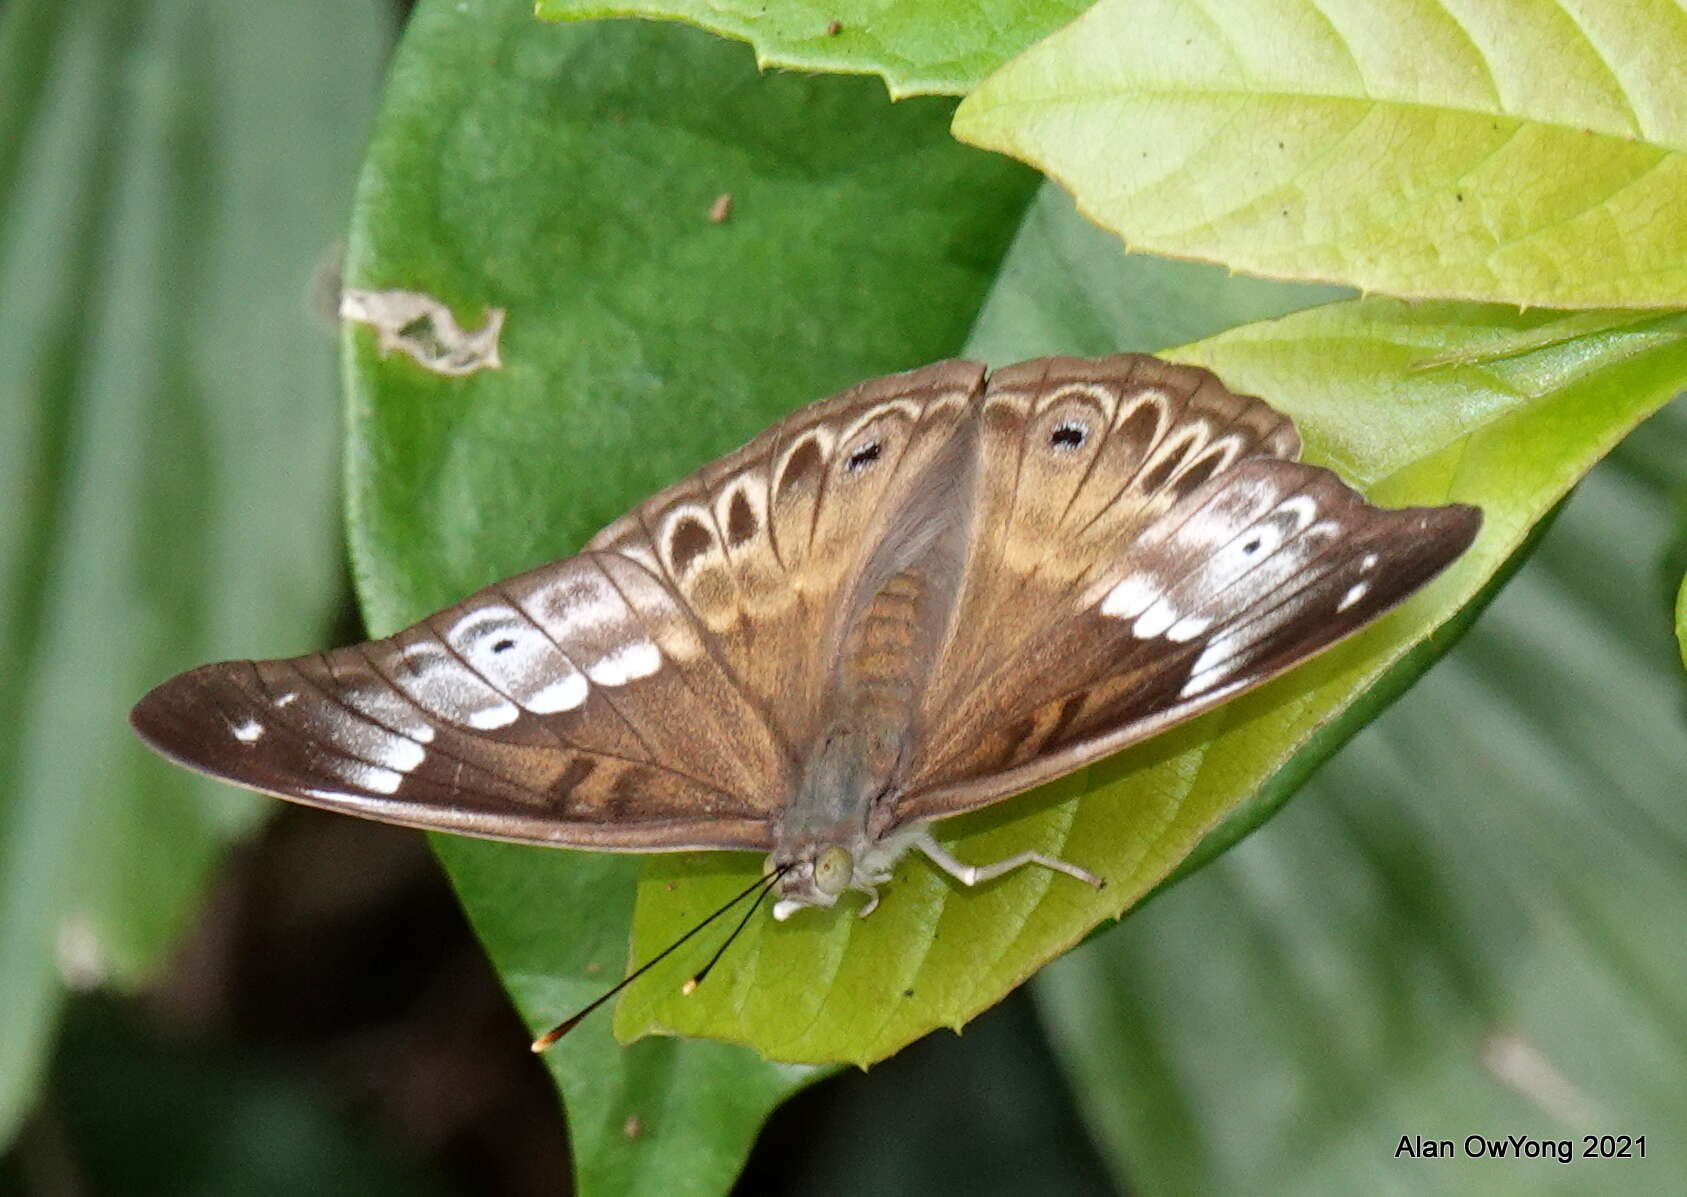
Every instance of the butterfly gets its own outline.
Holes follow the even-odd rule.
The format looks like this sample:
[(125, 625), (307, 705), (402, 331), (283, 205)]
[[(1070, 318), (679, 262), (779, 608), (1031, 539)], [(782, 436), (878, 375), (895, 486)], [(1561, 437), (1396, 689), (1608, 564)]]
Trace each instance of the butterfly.
[(296, 658), (212, 663), (164, 682), (137, 703), (130, 720), (148, 745), (187, 768), (283, 798), (392, 823), (525, 843), (611, 851), (749, 850), (766, 851), (777, 919), (860, 891), (870, 913), (895, 861), (913, 849), (968, 886), (1033, 863), (1099, 886), (1102, 879), (1075, 864), (1031, 851), (979, 866), (960, 862), (931, 835), (933, 821), (996, 802), (1155, 734), (1269, 680), (1363, 627), (1430, 580), (1473, 542), (1482, 514), (1468, 505), (1381, 510), (1328, 470), (1300, 463), (1295, 426), (1260, 399), (1232, 393), (1211, 372), (1136, 354), (1090, 359), (1042, 358), (989, 373), (979, 362), (949, 361), (870, 381), (802, 409), (603, 528), (580, 553), (490, 586), (390, 637)]

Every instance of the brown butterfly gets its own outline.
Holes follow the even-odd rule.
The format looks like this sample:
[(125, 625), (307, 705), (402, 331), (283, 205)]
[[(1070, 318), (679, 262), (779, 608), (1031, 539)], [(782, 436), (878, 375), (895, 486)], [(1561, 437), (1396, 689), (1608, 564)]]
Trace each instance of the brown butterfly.
[(616, 851), (767, 850), (777, 918), (863, 890), (870, 912), (895, 860), (912, 847), (968, 886), (1030, 863), (1101, 883), (1077, 865), (1030, 852), (981, 866), (963, 865), (934, 840), (930, 822), (1003, 799), (1136, 742), (1260, 684), (1357, 630), (1424, 584), (1470, 545), (1482, 519), (1473, 506), (1379, 510), (1327, 470), (1298, 463), (1294, 425), (1260, 400), (1231, 393), (1209, 371), (1131, 356), (1038, 359), (998, 371), (956, 360), (864, 383), (800, 411), (606, 527), (578, 554), (494, 585), (389, 638), (292, 659), (211, 664), (166, 681), (135, 706), (131, 721), (150, 746), (187, 767), (283, 798), (399, 824), (527, 843)]

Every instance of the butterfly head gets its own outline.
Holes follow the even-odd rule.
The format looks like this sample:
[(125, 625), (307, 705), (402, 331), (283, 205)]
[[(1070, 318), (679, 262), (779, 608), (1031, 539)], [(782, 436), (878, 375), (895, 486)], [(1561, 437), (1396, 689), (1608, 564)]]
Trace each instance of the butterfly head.
[[(833, 907), (843, 893), (856, 884), (856, 859), (849, 849), (839, 843), (817, 845), (790, 863), (777, 885), (779, 897), (773, 909), (774, 918), (783, 921), (796, 911), (808, 906)], [(788, 862), (777, 862), (775, 867)]]

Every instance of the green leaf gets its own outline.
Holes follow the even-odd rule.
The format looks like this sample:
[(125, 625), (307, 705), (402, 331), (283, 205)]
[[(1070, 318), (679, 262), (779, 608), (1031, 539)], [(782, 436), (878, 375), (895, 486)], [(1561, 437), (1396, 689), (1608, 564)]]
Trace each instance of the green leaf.
[[(948, 838), (966, 861), (988, 861), (1033, 848), (1060, 855), (1108, 878), (1100, 895), (1048, 873), (1028, 869), (977, 892), (962, 892), (921, 862), (906, 859), (871, 920), (813, 912), (784, 924), (756, 921), (708, 984), (687, 998), (677, 993), (690, 962), (671, 962), (628, 990), (617, 1017), (623, 1034), (655, 1029), (748, 1042), (773, 1059), (873, 1061), (937, 1026), (963, 1024), (1107, 917), (1117, 917), (1165, 877), (1215, 824), (1268, 780), (1330, 720), (1367, 691), (1402, 656), (1471, 600), (1577, 478), (1633, 425), (1687, 383), (1687, 316), (1613, 316), (1588, 333), (1585, 319), (1470, 305), (1406, 306), (1390, 300), (1332, 304), (1226, 333), (1171, 355), (1208, 365), (1242, 391), (1267, 395), (1300, 422), (1311, 459), (1335, 465), (1385, 505), (1465, 500), (1485, 509), (1485, 526), (1477, 545), (1436, 583), (1362, 635), (1232, 704), (1038, 791), (947, 825)], [(641, 958), (753, 875), (753, 864), (695, 856), (652, 863), (642, 888), (635, 936)], [(1565, 340), (1559, 321), (1581, 332)]]
[(1684, 667), (1687, 667), (1687, 578), (1684, 578), (1682, 586), (1678, 596), (1675, 612), (1676, 632)]
[(1092, 0), (951, 0), (940, 3), (924, 0), (786, 0), (773, 4), (736, 0), (536, 0), (537, 15), (553, 20), (632, 16), (685, 21), (715, 33), (752, 43), (759, 66), (883, 76), (893, 99), (920, 94), (965, 94), (989, 73), (1084, 10)]
[(1232, 274), (1221, 267), (1123, 252), (1117, 238), (1077, 215), (1069, 196), (1054, 184), (1044, 183), (1022, 223), (1014, 245), (969, 338), (966, 353), (998, 367), (1050, 353), (1089, 356), (1126, 351), (1149, 352), (1211, 336), (1238, 325), (1274, 318), (1303, 308), (1356, 296), (1351, 289), (1249, 278)]
[(1459, 298), (1556, 307), (1669, 307), (1687, 303), (1687, 227), (1679, 198), (1687, 191), (1687, 108), (1680, 105), (1680, 63), (1687, 58), (1687, 13), (1667, 0), (1592, 0), (1569, 9), (1550, 0), (1473, 0), (1454, 9), (1433, 3), (1326, 10), (1302, 0), (1103, 0), (1077, 20), (1010, 63), (971, 93), (955, 116), (956, 137), (1024, 159), (1070, 188), (1083, 212), (1140, 249), (1275, 277), (1333, 281), (1407, 297)]
[[(351, 532), (359, 584), (372, 630), (385, 633), (496, 579), (567, 553), (639, 499), (743, 441), (786, 410), (862, 378), (939, 358), (961, 343), (1036, 181), (1018, 166), (956, 145), (945, 135), (952, 104), (925, 99), (892, 106), (872, 81), (757, 75), (747, 51), (693, 31), (640, 23), (569, 27), (533, 23), (522, 0), (433, 0), (418, 7), (396, 61), (360, 192), (346, 272), (348, 287), (419, 291), (450, 303), (459, 326), (478, 329), (492, 307), (506, 311), (500, 368), (446, 378), (397, 353), (383, 358), (367, 329), (349, 329)], [(765, 1111), (813, 1076), (723, 1044), (662, 1042), (614, 1048), (605, 1011), (545, 1057), (566, 1098), (583, 1192), (713, 1192), (728, 1186)], [(546, 1028), (616, 980), (625, 966), (638, 860), (439, 838), (435, 841), (485, 945), (533, 1028)], [(734, 197), (727, 220), (709, 219), (720, 194)]]
[(30, 1105), (63, 983), (138, 982), (180, 929), (220, 845), (263, 808), (255, 801), (166, 765), (139, 746), (124, 719), (130, 703), (168, 674), (211, 658), (303, 650), (320, 642), (343, 599), (334, 512), (337, 425), (331, 333), (307, 311), (310, 278), (337, 236), (387, 40), (379, 6), (323, 2), (278, 9), (195, 0), (108, 0), (80, 5), (18, 0), (0, 18), (0, 541), (0, 631), (8, 651), (0, 714), (0, 1142)]
[[(1599, 1193), (1679, 1193), (1687, 1183), (1681, 1154), (1657, 1148), (1659, 1130), (1686, 1122), (1684, 1017), (1687, 958), (1671, 949), (1687, 916), (1679, 847), (1687, 838), (1679, 775), (1687, 744), (1667, 635), (1648, 584), (1650, 560), (1669, 535), (1670, 493), (1612, 461), (1581, 486), (1537, 554), (1457, 651), (1322, 772), (1282, 818), (1119, 929), (1041, 974), (1035, 991), (1093, 1130), (1119, 1174), (1144, 1191)], [(1574, 1165), (1465, 1159), (1469, 1133), (1572, 1140)], [(1648, 1135), (1646, 1159), (1580, 1159), (1581, 1133)], [(1454, 1140), (1454, 1159), (1416, 1159), (1395, 1154), (1402, 1135)], [(1687, 430), (1687, 408), (1675, 404), (1630, 439), (1655, 444), (1661, 421)]]

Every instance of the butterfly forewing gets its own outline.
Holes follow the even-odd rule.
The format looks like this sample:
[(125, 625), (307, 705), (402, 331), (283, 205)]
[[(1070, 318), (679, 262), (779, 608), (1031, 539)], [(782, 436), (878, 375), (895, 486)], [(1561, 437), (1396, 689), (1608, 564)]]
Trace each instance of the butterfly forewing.
[(507, 580), (386, 639), (295, 659), (210, 665), (168, 681), (137, 705), (131, 720), (153, 747), (191, 767), (268, 793), (408, 825), (455, 830), (496, 838), (607, 848), (766, 847), (788, 763), (757, 715), (727, 682), (674, 598), (630, 560), (586, 554)]
[(137, 706), (132, 722), (155, 749), (192, 768), (280, 796), (400, 823), (508, 839), (603, 848), (768, 847), (772, 821), (785, 802), (851, 607), (836, 597), (859, 585), (884, 537), (968, 418), (985, 374), (975, 363), (941, 363), (868, 383), (798, 412), (740, 449), (650, 499), (596, 536), (582, 554), (504, 581), (391, 637), (293, 660), (213, 664), (164, 683)]

